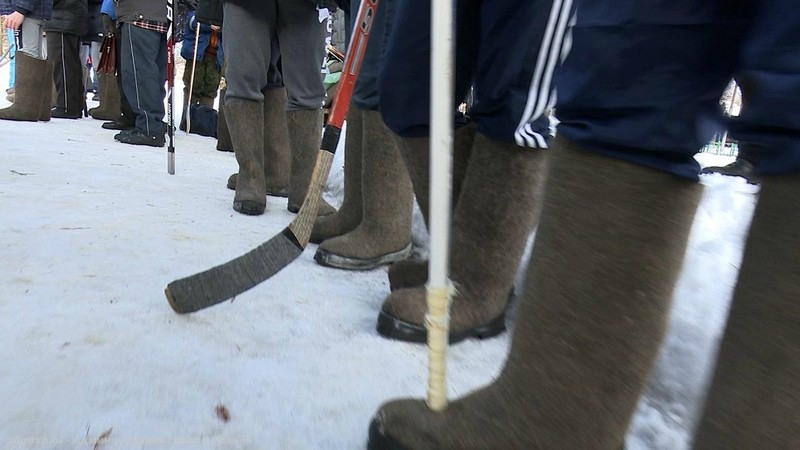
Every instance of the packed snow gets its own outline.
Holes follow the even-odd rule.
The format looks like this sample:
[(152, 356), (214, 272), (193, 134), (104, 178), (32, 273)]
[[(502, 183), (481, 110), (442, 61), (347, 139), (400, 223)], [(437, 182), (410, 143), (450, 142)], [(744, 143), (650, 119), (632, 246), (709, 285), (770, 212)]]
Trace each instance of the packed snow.
[[(37, 123), (0, 122), (0, 406), (0, 449), (356, 449), (365, 447), (368, 422), (381, 403), (392, 398), (425, 396), (427, 355), (425, 346), (386, 341), (373, 328), (388, 287), (385, 270), (350, 272), (324, 268), (313, 262), (314, 244), (278, 275), (235, 299), (189, 316), (177, 316), (169, 307), (162, 291), (169, 281), (200, 271), (242, 254), (279, 232), (292, 220), (284, 199), (270, 198), (264, 216), (246, 217), (231, 210), (233, 193), (225, 188), (226, 177), (238, 169), (233, 154), (216, 151), (214, 139), (176, 133), (176, 175), (166, 174), (166, 149), (121, 145), (94, 119)], [(676, 291), (670, 331), (651, 383), (640, 404), (628, 435), (628, 449), (685, 449), (698, 417), (741, 257), (744, 236), (755, 204), (757, 188), (735, 178), (708, 176), (704, 177), (705, 193), (694, 224), (684, 269)], [(487, 341), (467, 341), (450, 349), (448, 380), (451, 399), (492, 381), (502, 367), (510, 343), (509, 333)], [(333, 203), (341, 202), (342, 151), (338, 152), (327, 194)], [(703, 165), (731, 162), (731, 157), (700, 154)], [(417, 217), (416, 242), (424, 244), (426, 239)], [(8, 68), (0, 67), (0, 86), (7, 87)], [(180, 75), (175, 95), (180, 98)]]

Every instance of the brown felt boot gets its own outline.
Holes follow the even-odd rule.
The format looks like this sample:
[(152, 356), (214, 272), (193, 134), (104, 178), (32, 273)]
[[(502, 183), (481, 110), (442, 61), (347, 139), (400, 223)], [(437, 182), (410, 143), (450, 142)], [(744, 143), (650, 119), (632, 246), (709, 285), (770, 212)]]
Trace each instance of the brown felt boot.
[(703, 419), (700, 424), (693, 449), (800, 449), (800, 352), (800, 228), (800, 207), (796, 201), (800, 189), (800, 174), (789, 175), (764, 177), (759, 200), (755, 211), (721, 348)]
[[(290, 212), (297, 213), (304, 202), (311, 180), (312, 173), (316, 163), (318, 153), (320, 150), (322, 130), (322, 108), (311, 110), (296, 110), (287, 112), (287, 125), (292, 154), (291, 159), (290, 184), (287, 208)], [(320, 199), (319, 208), (317, 215), (322, 216), (334, 213), (335, 209), (323, 199)]]
[(52, 84), (52, 71), (48, 71), (48, 61), (36, 59), (22, 52), (16, 52), (16, 69), (15, 102), (9, 107), (0, 109), (0, 119), (19, 121), (38, 121), (40, 116), (40, 101), (43, 90), (50, 94), (49, 84), (42, 84), (46, 78)]
[(260, 126), (263, 122), (263, 106), (261, 102), (251, 101), (235, 98), (225, 103), (226, 114), (230, 120), (229, 127), (237, 161), (239, 165), (239, 173), (233, 205), (234, 210), (247, 215), (258, 215), (263, 214), (266, 204), (266, 193), (264, 179), (264, 172), (263, 133)]
[[(425, 222), (428, 224), (429, 180), (429, 139), (403, 139), (402, 147), (404, 159), (411, 175), (417, 200)], [(452, 208), (456, 207), (472, 150), (475, 133), (475, 127), (471, 125), (466, 125), (454, 131), (453, 171), (452, 176)], [(428, 260), (404, 260), (396, 263), (389, 267), (388, 274), (391, 291), (411, 287), (422, 286), (427, 283), (428, 269)]]
[[(538, 204), (537, 183), (542, 182), (546, 151), (520, 147), (516, 145), (492, 140), (477, 133), (457, 206), (453, 214), (451, 243), (451, 278), (457, 290), (452, 303), (450, 325), (450, 342), (455, 343), (469, 337), (488, 338), (503, 332), (505, 328), (505, 315), (508, 304), (508, 295), (528, 237), (534, 226)], [(427, 307), (425, 286), (395, 290), (385, 301), (378, 319), (377, 331), (387, 338), (414, 342), (426, 342), (427, 333), (424, 324)]]
[(116, 76), (112, 74), (104, 74), (99, 74), (101, 81), (101, 96), (100, 107), (89, 110), (89, 114), (95, 119), (100, 120), (115, 120), (119, 118), (121, 113), (120, 101), (120, 95)]
[(363, 110), (362, 181), (361, 193), (363, 213), (361, 223), (351, 232), (324, 241), (319, 247), (314, 258), (320, 265), (351, 270), (367, 270), (408, 258), (411, 252), (411, 227), (413, 204), (413, 191), (407, 169), (401, 158), (396, 143), (377, 110)]
[(560, 137), (553, 148), (543, 210), (527, 274), (519, 318), (506, 364), (496, 382), (448, 405), (443, 413), (432, 413), (423, 401), (407, 400), (389, 402), (380, 409), (370, 429), (369, 449), (570, 449), (619, 450), (665, 333), (674, 285), (680, 271), (687, 240), (702, 187), (697, 183), (581, 149)]
[[(221, 89), (219, 96), (219, 108), (218, 113), (217, 136), (217, 143), (216, 148), (218, 151), (233, 152), (234, 149), (226, 118), (225, 109), (225, 97), (227, 89)], [(235, 185), (231, 189), (235, 189)]]
[(347, 118), (344, 164), (344, 198), (341, 207), (333, 214), (326, 216), (318, 217), (315, 221), (310, 240), (313, 243), (320, 243), (325, 240), (348, 233), (356, 228), (361, 222), (363, 213), (362, 200), (363, 123), (364, 111), (351, 104), (348, 111)]

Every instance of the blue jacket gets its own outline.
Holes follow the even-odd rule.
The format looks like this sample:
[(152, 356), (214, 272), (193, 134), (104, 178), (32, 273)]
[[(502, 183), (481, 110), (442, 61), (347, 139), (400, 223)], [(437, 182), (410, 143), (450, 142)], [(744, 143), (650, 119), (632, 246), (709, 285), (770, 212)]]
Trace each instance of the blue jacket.
[(109, 16), (112, 20), (116, 20), (116, 16), (115, 9), (114, 0), (103, 0), (101, 9), (101, 13)]
[[(210, 25), (198, 23), (195, 17), (195, 11), (188, 11), (187, 16), (187, 25), (181, 49), (181, 56), (188, 61), (192, 61), (194, 54), (195, 36), (198, 25), (200, 30), (197, 53), (198, 59), (202, 59), (205, 52), (210, 43), (211, 29)], [(221, 71), (224, 56), (223, 53), (222, 34), (220, 29), (218, 36), (217, 66)]]
[(47, 20), (51, 18), (53, 0), (0, 0), (0, 14), (7, 15), (16, 11), (21, 13), (28, 17), (36, 19)]

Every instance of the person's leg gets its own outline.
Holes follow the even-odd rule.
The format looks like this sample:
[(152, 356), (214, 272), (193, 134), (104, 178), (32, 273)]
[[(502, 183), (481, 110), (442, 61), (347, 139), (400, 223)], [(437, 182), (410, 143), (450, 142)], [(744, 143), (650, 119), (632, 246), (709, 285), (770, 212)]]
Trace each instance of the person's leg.
[[(396, 401), (380, 409), (371, 428), (370, 448), (524, 448), (539, 449), (566, 448), (619, 449), (664, 336), (675, 281), (679, 273), (701, 188), (695, 181), (698, 171), (676, 164), (690, 158), (696, 148), (687, 147), (683, 141), (695, 139), (672, 131), (694, 127), (708, 101), (716, 101), (733, 72), (724, 61), (731, 61), (740, 24), (701, 8), (678, 9), (654, 8), (647, 20), (615, 4), (596, 3), (582, 11), (573, 30), (572, 52), (565, 64), (571, 65), (559, 82), (559, 105), (572, 112), (565, 127), (584, 140), (579, 145), (562, 130), (551, 152), (541, 220), (528, 269), (509, 358), (499, 378), (489, 386), (452, 403), (441, 413), (430, 412), (422, 401)], [(642, 149), (618, 147), (613, 142), (628, 139), (625, 129), (617, 129), (618, 136), (602, 133), (579, 133), (575, 130), (601, 130), (609, 114), (639, 133), (637, 125), (650, 126), (651, 114), (666, 116), (658, 130), (660, 139), (640, 142)], [(658, 85), (659, 96), (649, 91), (627, 96), (622, 109), (612, 87), (631, 86), (625, 74), (644, 86)], [(674, 95), (687, 102), (685, 116), (668, 110)], [(615, 61), (635, 61), (652, 56), (653, 60), (620, 68)], [(649, 147), (652, 142), (669, 141), (668, 150)], [(706, 45), (684, 46), (678, 42), (686, 39)], [(591, 103), (576, 91), (593, 94)], [(646, 157), (636, 164), (624, 159)], [(619, 153), (615, 158), (602, 153)]]
[(800, 191), (800, 117), (796, 100), (800, 94), (800, 14), (789, 0), (770, 0), (753, 3), (752, 21), (742, 45), (737, 76), (743, 87), (744, 103), (742, 114), (732, 122), (732, 133), (754, 144), (757, 166), (762, 185), (745, 248), (741, 267), (706, 407), (693, 445), (698, 449), (765, 448), (797, 448), (800, 443), (800, 304), (800, 259), (797, 252), (800, 247), (800, 212), (797, 195)]
[(43, 94), (46, 90), (48, 101), (51, 93), (50, 86), (52, 82), (52, 72), (48, 70), (48, 63), (43, 57), (42, 28), (43, 21), (25, 18), (22, 27), (23, 48), (18, 49), (15, 58), (16, 63), (15, 102), (7, 108), (0, 109), (0, 119), (7, 120), (32, 121), (39, 121), (40, 117)]
[(9, 53), (10, 62), (9, 63), (10, 71), (10, 75), (8, 89), (14, 88), (15, 82), (15, 64), (16, 46), (14, 36), (14, 31), (8, 27), (7, 32), (7, 39), (10, 44)]
[[(280, 45), (283, 82), (287, 92), (287, 123), (292, 152), (292, 159), (289, 190), (288, 209), (293, 212), (297, 212), (304, 201), (308, 190), (320, 146), (323, 114), (322, 110), (325, 94), (321, 71), (321, 67), (325, 54), (325, 24), (319, 22), (318, 13), (313, 2), (298, 2), (294, 0), (277, 0), (277, 32)], [(321, 198), (318, 215), (328, 215), (336, 210)]]
[(57, 95), (56, 105), (51, 115), (54, 118), (78, 119), (82, 117), (82, 113), (85, 105), (84, 70), (81, 60), (81, 46), (79, 36), (70, 34), (50, 32), (47, 40), (48, 46), (48, 59), (54, 63), (53, 79), (56, 87)]
[(224, 106), (225, 110), (225, 119), (239, 167), (235, 188), (236, 192), (233, 204), (234, 209), (244, 214), (255, 215), (262, 214), (266, 206), (266, 189), (264, 175), (264, 113), (263, 109), (264, 95), (262, 91), (268, 84), (267, 74), (272, 51), (270, 37), (275, 26), (275, 4), (271, 1), (263, 7), (268, 8), (263, 18), (256, 17), (250, 12), (236, 4), (226, 3), (224, 7), (226, 26), (225, 43), (227, 65), (226, 70), (227, 89)]
[(144, 29), (128, 23), (123, 23), (121, 28), (122, 50), (121, 59), (123, 86), (128, 100), (136, 116), (136, 130), (141, 134), (150, 138), (154, 143), (163, 146), (164, 140), (164, 128), (163, 119), (165, 114), (164, 105), (166, 66), (166, 53), (165, 49), (166, 43), (164, 35), (156, 31)]

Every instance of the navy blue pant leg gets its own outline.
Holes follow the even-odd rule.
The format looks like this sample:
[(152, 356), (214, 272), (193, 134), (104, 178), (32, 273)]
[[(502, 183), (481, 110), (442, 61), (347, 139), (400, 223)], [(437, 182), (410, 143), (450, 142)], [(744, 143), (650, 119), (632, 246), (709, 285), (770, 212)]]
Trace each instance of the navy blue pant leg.
[(140, 28), (129, 23), (122, 23), (122, 60), (121, 64), (123, 85), (126, 96), (136, 116), (136, 128), (148, 135), (155, 136), (164, 133), (163, 119), (165, 115), (164, 101), (166, 93), (165, 85), (167, 73), (166, 35), (157, 31)]
[(800, 170), (800, 13), (797, 2), (793, 0), (762, 0), (754, 3), (754, 10), (748, 15), (751, 19), (745, 34), (738, 57), (739, 63), (736, 78), (742, 88), (743, 106), (740, 116), (731, 122), (731, 134), (741, 142), (749, 144), (750, 151), (759, 155), (755, 158), (757, 171), (765, 175), (786, 173)]
[[(353, 92), (352, 103), (359, 108), (367, 110), (379, 110), (379, 101), (378, 78), (385, 59), (386, 49), (392, 30), (392, 26), (397, 0), (380, 0), (376, 15), (373, 19), (368, 43), (360, 69), (357, 81)], [(346, 32), (349, 36), (352, 32), (357, 15), (358, 1), (351, 1), (351, 12), (346, 15), (347, 21)]]
[(571, 52), (557, 75), (559, 132), (580, 145), (609, 155), (692, 179), (698, 179), (699, 166), (692, 156), (722, 127), (719, 100), (722, 92), (733, 76), (737, 52), (746, 22), (746, 13), (721, 5), (727, 2), (708, 2), (704, 0), (674, 0), (667, 8), (651, 0), (646, 2), (615, 2), (582, 1), (578, 9)]

